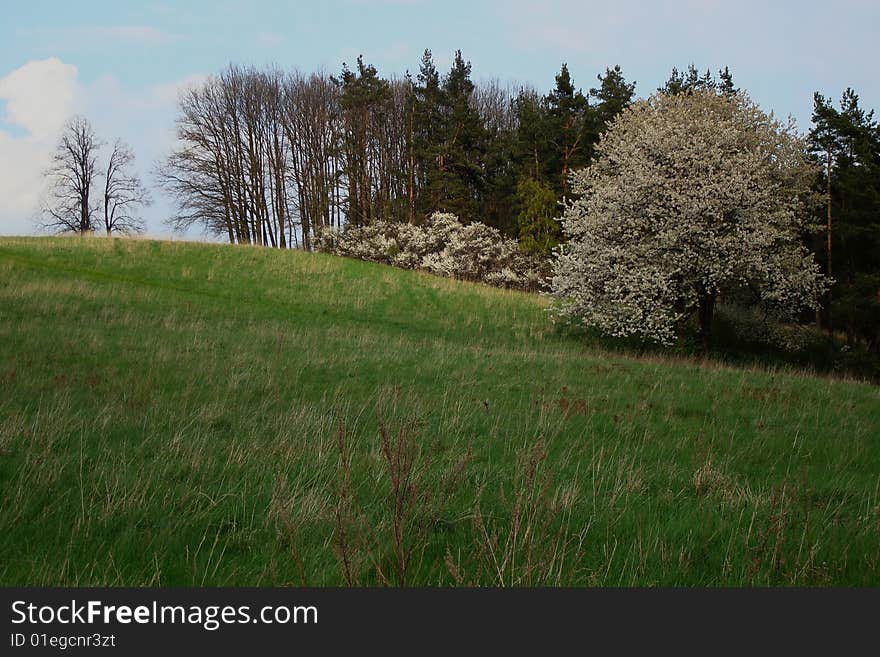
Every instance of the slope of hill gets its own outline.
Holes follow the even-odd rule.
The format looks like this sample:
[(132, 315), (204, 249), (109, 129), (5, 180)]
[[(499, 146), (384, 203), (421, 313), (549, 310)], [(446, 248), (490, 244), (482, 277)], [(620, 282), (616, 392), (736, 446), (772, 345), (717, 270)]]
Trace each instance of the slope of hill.
[(606, 353), (552, 327), (543, 298), (321, 255), (203, 244), (72, 238), (3, 238), (0, 246), (0, 584), (64, 585), (499, 584), (603, 585), (880, 584), (880, 388), (860, 383)]

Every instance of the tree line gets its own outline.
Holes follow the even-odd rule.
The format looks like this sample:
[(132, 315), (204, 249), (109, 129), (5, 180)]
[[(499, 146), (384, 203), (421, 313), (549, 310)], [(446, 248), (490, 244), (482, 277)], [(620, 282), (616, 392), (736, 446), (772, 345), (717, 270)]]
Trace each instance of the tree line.
[[(539, 249), (542, 232), (554, 232), (552, 220), (567, 192), (568, 172), (588, 163), (601, 133), (632, 99), (635, 85), (627, 82), (618, 66), (598, 76), (599, 85), (585, 94), (575, 87), (566, 65), (560, 69), (554, 89), (544, 96), (526, 85), (517, 88), (494, 81), (477, 84), (472, 79), (471, 64), (457, 51), (451, 69), (441, 76), (429, 51), (425, 51), (415, 76), (384, 78), (360, 57), (352, 68), (344, 65), (339, 75), (232, 66), (181, 97), (177, 122), (178, 146), (158, 168), (158, 181), (177, 199), (180, 210), (171, 223), (176, 230), (198, 225), (230, 242), (311, 249), (316, 235), (326, 227), (363, 226), (377, 220), (420, 223), (435, 211), (452, 212), (467, 222), (478, 220), (515, 237), (536, 234), (537, 238), (525, 243)], [(529, 201), (516, 191), (525, 180), (552, 199), (545, 214), (537, 218), (524, 211)]]
[[(564, 63), (547, 94), (525, 85), (473, 81), (471, 64), (458, 51), (448, 72), (438, 72), (431, 51), (425, 51), (415, 75), (384, 77), (361, 57), (335, 75), (233, 65), (182, 95), (178, 103), (177, 146), (155, 169), (157, 182), (177, 200), (178, 210), (168, 223), (177, 230), (199, 227), (230, 242), (311, 250), (323, 229), (367, 226), (377, 221), (422, 224), (435, 212), (450, 212), (466, 223), (480, 221), (519, 241), (521, 249), (545, 256), (567, 238), (558, 217), (580, 195), (572, 187), (572, 174), (597, 162), (600, 138), (634, 99), (635, 84), (627, 81), (619, 66), (606, 69), (587, 92), (578, 88)], [(862, 108), (857, 93), (848, 88), (837, 105), (816, 92), (811, 127), (803, 146), (816, 166), (812, 191), (821, 200), (804, 243), (815, 255), (830, 285), (815, 320), (831, 334), (842, 331), (848, 344), (880, 350), (880, 129), (872, 111)], [(44, 227), (61, 232), (138, 232), (144, 227), (138, 212), (151, 198), (133, 169), (134, 153), (118, 139), (109, 150), (85, 118), (76, 117), (67, 123), (47, 172), (48, 188), (40, 214)], [(713, 75), (690, 65), (685, 71), (674, 70), (657, 92), (669, 96), (707, 91), (729, 96), (740, 94), (727, 67)]]

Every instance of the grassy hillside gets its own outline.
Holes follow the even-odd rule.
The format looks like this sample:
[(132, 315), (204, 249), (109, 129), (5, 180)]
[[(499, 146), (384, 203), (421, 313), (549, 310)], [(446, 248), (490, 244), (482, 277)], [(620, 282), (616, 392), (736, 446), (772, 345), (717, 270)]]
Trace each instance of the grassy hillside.
[(880, 584), (880, 387), (786, 373), (740, 370), (680, 361), (640, 360), (606, 352), (552, 328), (542, 298), (327, 256), (224, 246), (120, 240), (6, 238), (0, 249), (0, 584), (87, 585), (477, 584), (652, 585)]

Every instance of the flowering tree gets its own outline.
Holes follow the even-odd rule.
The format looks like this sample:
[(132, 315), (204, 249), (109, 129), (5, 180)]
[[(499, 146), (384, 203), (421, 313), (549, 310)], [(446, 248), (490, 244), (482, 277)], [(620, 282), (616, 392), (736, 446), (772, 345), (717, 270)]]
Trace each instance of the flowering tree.
[(573, 190), (581, 196), (566, 208), (562, 224), (569, 241), (558, 249), (551, 286), (558, 300), (557, 313), (616, 336), (634, 335), (669, 345), (684, 319), (697, 314), (704, 345), (708, 348), (714, 307), (720, 295), (733, 289), (749, 291), (765, 309), (783, 315), (815, 305), (826, 283), (801, 239), (808, 226), (809, 187), (815, 173), (804, 157), (804, 147), (790, 122), (786, 126), (761, 111), (745, 94), (718, 94), (711, 90), (696, 90), (687, 94), (671, 95), (659, 94), (630, 106), (612, 125), (598, 145), (599, 158), (593, 165), (572, 175)]

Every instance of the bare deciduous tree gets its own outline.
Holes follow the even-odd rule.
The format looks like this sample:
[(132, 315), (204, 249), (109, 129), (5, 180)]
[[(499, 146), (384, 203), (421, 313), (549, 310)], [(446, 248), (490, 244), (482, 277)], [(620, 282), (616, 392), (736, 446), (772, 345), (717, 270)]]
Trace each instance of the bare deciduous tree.
[(135, 214), (136, 210), (151, 203), (151, 199), (148, 192), (142, 184), (138, 176), (130, 170), (135, 158), (131, 148), (121, 140), (116, 140), (109, 158), (104, 180), (103, 205), (104, 227), (108, 236), (115, 232), (126, 234), (143, 232), (144, 227), (143, 220)]
[(100, 174), (97, 165), (98, 152), (102, 145), (89, 121), (81, 116), (75, 116), (66, 123), (50, 164), (45, 173), (48, 180), (48, 188), (40, 209), (40, 226), (56, 232), (71, 232), (84, 234), (94, 230), (99, 207), (92, 201), (92, 191)]
[[(308, 250), (312, 245), (312, 237), (326, 226), (341, 226), (343, 210), (343, 160), (340, 146), (341, 124), (338, 88), (326, 74), (316, 74), (306, 77), (298, 73), (292, 73), (287, 78), (284, 87), (282, 125), (288, 140), (290, 162), (288, 178), (295, 207), (300, 220), (300, 232), (303, 247)], [(287, 242), (292, 246), (297, 244), (295, 240)]]
[(179, 201), (179, 212), (171, 221), (172, 228), (180, 230), (201, 224), (209, 234), (226, 235), (231, 243), (250, 243), (282, 248), (300, 246), (310, 250), (314, 236), (326, 225), (340, 225), (343, 212), (344, 161), (339, 146), (341, 127), (338, 87), (326, 76), (318, 74), (306, 77), (297, 73), (285, 74), (275, 69), (264, 71), (233, 66), (180, 98), (177, 125), (178, 145), (156, 171), (161, 184)]

